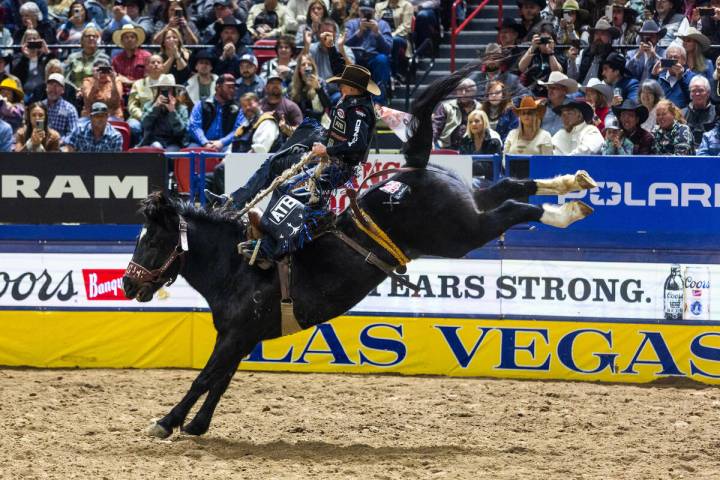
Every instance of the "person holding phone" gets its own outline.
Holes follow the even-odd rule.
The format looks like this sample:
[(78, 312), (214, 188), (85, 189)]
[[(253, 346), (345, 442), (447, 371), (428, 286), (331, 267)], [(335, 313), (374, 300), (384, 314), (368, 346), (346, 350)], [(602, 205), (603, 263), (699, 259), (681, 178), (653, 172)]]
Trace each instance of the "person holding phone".
[(56, 152), (60, 151), (60, 134), (55, 130), (48, 126), (48, 117), (47, 110), (44, 104), (37, 102), (28, 106), (25, 112), (24, 119), (24, 125), (16, 132), (16, 152)]
[(371, 72), (373, 81), (380, 87), (380, 94), (372, 99), (377, 103), (385, 105), (387, 90), (390, 84), (391, 72), (390, 56), (393, 44), (392, 31), (389, 24), (384, 20), (375, 18), (375, 5), (374, 0), (359, 0), (357, 4), (359, 17), (347, 21), (345, 25), (345, 44), (354, 50), (356, 63), (366, 68)]
[(19, 9), (21, 19), (21, 23), (15, 31), (13, 38), (15, 43), (20, 44), (24, 35), (26, 30), (31, 29), (37, 31), (42, 39), (48, 44), (52, 44), (55, 40), (56, 36), (55, 28), (52, 23), (45, 19), (41, 20), (42, 16), (40, 9), (36, 3), (30, 1), (22, 4)]
[(83, 108), (81, 112), (81, 116), (86, 118), (90, 117), (92, 105), (98, 102), (104, 103), (111, 118), (115, 120), (124, 120), (122, 104), (123, 86), (109, 62), (102, 59), (95, 62), (93, 66), (93, 76), (84, 79), (79, 93), (83, 101)]
[(142, 119), (143, 137), (140, 146), (153, 146), (170, 151), (179, 151), (183, 146), (183, 142), (188, 123), (188, 109), (178, 98), (185, 88), (177, 84), (165, 77), (150, 87), (154, 94), (154, 100), (145, 105)]
[(27, 28), (21, 42), (22, 46), (20, 52), (14, 58), (12, 70), (20, 80), (26, 92), (32, 92), (45, 82), (45, 67), (48, 61), (55, 57), (53, 56), (48, 49), (47, 45), (36, 30)]
[(76, 44), (80, 43), (82, 32), (89, 23), (87, 10), (83, 2), (79, 0), (75, 0), (69, 7), (67, 21), (57, 30), (57, 42), (63, 44)]
[(248, 12), (247, 22), (248, 28), (253, 40), (268, 39), (274, 39), (287, 32), (287, 19), (290, 14), (285, 5), (280, 4), (278, 0), (264, 0), (263, 2), (253, 5)]
[(166, 33), (168, 29), (173, 29), (180, 33), (183, 44), (193, 45), (199, 43), (199, 33), (196, 26), (183, 2), (176, 0), (171, 0), (167, 2), (161, 18), (155, 22), (155, 31), (157, 32), (153, 38), (153, 43), (158, 44), (162, 44), (161, 40)]
[(660, 28), (654, 20), (645, 20), (639, 32), (639, 48), (627, 52), (627, 60), (626, 68), (632, 77), (642, 82), (649, 78), (657, 59), (664, 56), (665, 48), (658, 46), (659, 39), (664, 37), (666, 30), (665, 28)]
[(555, 35), (560, 44), (569, 44), (573, 42), (580, 42), (587, 44), (589, 40), (589, 34), (585, 31), (581, 33), (581, 27), (588, 24), (590, 16), (587, 10), (580, 8), (579, 4), (577, 0), (566, 0), (560, 9), (555, 9), (555, 15), (558, 20)]
[[(332, 107), (325, 80), (319, 77), (315, 63), (309, 54), (301, 54), (298, 59), (298, 66), (295, 70), (291, 84), (290, 93), (290, 99), (296, 103), (302, 111), (303, 117), (311, 117), (315, 119), (319, 122), (329, 111)], [(328, 124), (330, 118), (326, 118), (325, 124)]]
[[(345, 45), (343, 35), (338, 35), (336, 23), (332, 20), (326, 20), (321, 23), (319, 31), (319, 41), (313, 42), (311, 36), (306, 35), (303, 49), (303, 53), (309, 53), (312, 57), (318, 69), (318, 73), (321, 78), (328, 78), (341, 74), (346, 64), (351, 64), (355, 63), (355, 58), (351, 49)], [(337, 84), (332, 83), (328, 85), (328, 92), (334, 105), (340, 99), (341, 95), (339, 88)]]
[(552, 33), (546, 32), (542, 32), (539, 34), (534, 35), (531, 44), (519, 61), (518, 66), (523, 84), (529, 88), (534, 96), (546, 96), (547, 92), (544, 86), (537, 83), (538, 80), (547, 81), (551, 72), (557, 71), (564, 72), (567, 66), (567, 61), (564, 56), (555, 52), (555, 40)]
[(681, 46), (673, 44), (667, 48), (664, 58), (656, 62), (652, 72), (652, 78), (656, 79), (662, 88), (665, 94), (665, 98), (669, 100), (681, 109), (686, 107), (690, 100), (690, 81), (696, 74), (686, 66), (686, 50)]

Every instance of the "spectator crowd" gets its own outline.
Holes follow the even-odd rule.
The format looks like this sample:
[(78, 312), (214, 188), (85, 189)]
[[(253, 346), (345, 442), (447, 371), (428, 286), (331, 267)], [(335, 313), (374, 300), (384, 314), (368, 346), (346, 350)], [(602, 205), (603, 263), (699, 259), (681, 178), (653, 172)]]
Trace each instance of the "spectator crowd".
[[(498, 26), (498, 42), (487, 45), (480, 57), (481, 64), (433, 114), (434, 148), (455, 150), (467, 154), (612, 155), (720, 155), (720, 125), (715, 107), (720, 100), (720, 0), (517, 0), (519, 18), (505, 18)], [(481, 161), (476, 163), (474, 176), (488, 176)]]
[(37, 152), (67, 151), (112, 152), (135, 147), (154, 147), (169, 151), (198, 146), (213, 150), (263, 153), (275, 150), (307, 116), (327, 124), (331, 106), (341, 98), (337, 85), (325, 83), (325, 79), (342, 73), (345, 64), (360, 64), (369, 69), (381, 92), (373, 98), (378, 105), (386, 103), (394, 82), (408, 75), (408, 59), (415, 51), (418, 57), (432, 57), (441, 39), (441, 22), (449, 23), (444, 0), (81, 0), (0, 0), (0, 151)]

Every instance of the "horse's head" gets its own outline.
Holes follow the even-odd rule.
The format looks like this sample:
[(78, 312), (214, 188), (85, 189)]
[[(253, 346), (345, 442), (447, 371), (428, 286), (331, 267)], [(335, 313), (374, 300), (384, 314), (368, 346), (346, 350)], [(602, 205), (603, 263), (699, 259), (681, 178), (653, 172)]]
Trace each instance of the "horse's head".
[(144, 200), (140, 211), (145, 218), (145, 223), (141, 232), (138, 237), (132, 259), (126, 270), (123, 280), (123, 285), (126, 297), (130, 299), (135, 298), (141, 302), (150, 301), (157, 290), (165, 284), (171, 284), (176, 278), (181, 268), (184, 253), (187, 249), (187, 225), (178, 213), (177, 205), (162, 192), (153, 192)]

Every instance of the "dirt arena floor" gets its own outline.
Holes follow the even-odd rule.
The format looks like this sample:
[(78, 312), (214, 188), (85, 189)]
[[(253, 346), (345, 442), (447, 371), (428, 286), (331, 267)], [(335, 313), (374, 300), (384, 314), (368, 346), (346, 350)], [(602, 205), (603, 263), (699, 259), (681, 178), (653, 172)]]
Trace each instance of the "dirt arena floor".
[(720, 389), (667, 386), (649, 387), (582, 383), (387, 376), (259, 373), (239, 372), (219, 406), (209, 433), (200, 438), (177, 434), (164, 441), (144, 435), (151, 419), (161, 417), (184, 393), (197, 372), (181, 370), (44, 370), (4, 369), (0, 371), (0, 478), (7, 479), (306, 479), (365, 478), (380, 479), (515, 479), (586, 478), (611, 479), (720, 478)]

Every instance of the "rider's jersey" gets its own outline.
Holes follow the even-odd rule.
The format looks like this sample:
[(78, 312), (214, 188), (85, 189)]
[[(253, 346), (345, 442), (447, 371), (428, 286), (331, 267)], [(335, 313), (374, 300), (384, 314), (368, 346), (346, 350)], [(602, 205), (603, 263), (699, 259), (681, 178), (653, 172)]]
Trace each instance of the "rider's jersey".
[(373, 104), (370, 96), (346, 96), (332, 109), (327, 152), (329, 156), (338, 158), (348, 165), (356, 165), (366, 161), (375, 127), (375, 114)]

